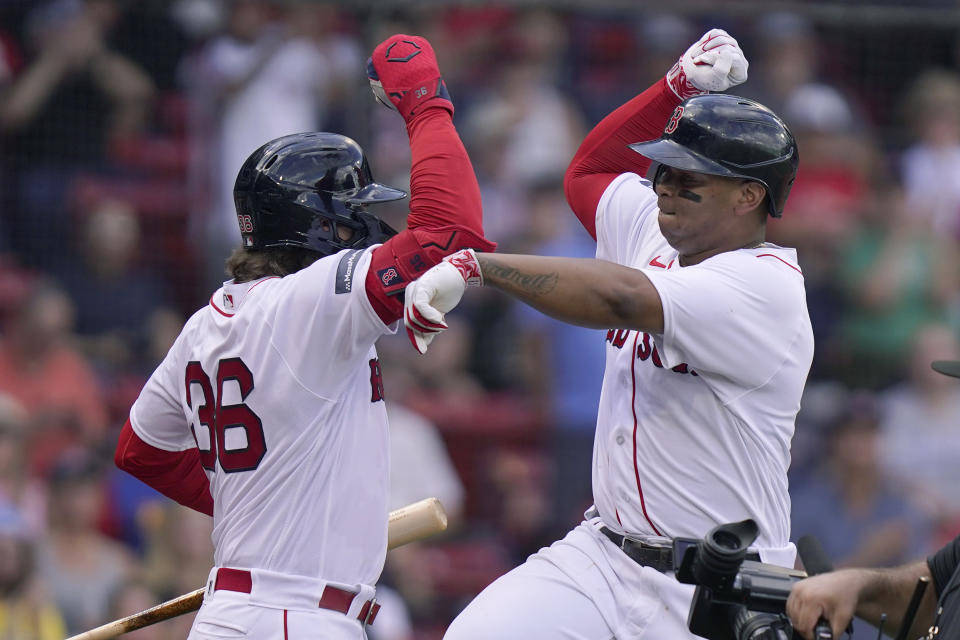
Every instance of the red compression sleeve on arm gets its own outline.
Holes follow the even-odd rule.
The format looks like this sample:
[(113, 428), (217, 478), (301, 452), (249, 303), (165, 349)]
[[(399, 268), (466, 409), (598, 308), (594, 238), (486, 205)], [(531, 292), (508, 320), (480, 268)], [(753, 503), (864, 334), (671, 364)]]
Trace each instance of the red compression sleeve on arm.
[(117, 467), (131, 474), (164, 495), (183, 505), (210, 516), (213, 516), (213, 500), (210, 492), (209, 481), (201, 465), (199, 451), (195, 448), (184, 451), (174, 452), (159, 449), (143, 441), (134, 431), (128, 418), (121, 432), (115, 454), (115, 463)]
[(481, 196), (472, 165), (447, 110), (442, 108), (428, 108), (413, 118), (407, 125), (412, 157), (410, 211), (407, 218), (408, 228), (374, 250), (365, 283), (368, 296), (374, 309), (386, 325), (402, 317), (403, 305), (402, 293), (406, 285), (448, 255), (464, 248), (470, 248), (481, 251), (493, 251), (496, 245), (483, 238)]
[(471, 231), (479, 236), (483, 237), (481, 197), (480, 191), (471, 162), (456, 130), (449, 112), (441, 108), (430, 108), (412, 119), (407, 125), (411, 148), (411, 192), (408, 228), (437, 228), (455, 225)]
[(648, 159), (628, 148), (628, 144), (658, 138), (680, 100), (668, 86), (664, 78), (608, 115), (592, 129), (581, 144), (567, 169), (564, 179), (564, 188), (568, 203), (588, 232), (596, 239), (595, 218), (598, 204), (603, 193), (613, 179), (625, 172), (633, 172), (644, 176), (651, 163)]

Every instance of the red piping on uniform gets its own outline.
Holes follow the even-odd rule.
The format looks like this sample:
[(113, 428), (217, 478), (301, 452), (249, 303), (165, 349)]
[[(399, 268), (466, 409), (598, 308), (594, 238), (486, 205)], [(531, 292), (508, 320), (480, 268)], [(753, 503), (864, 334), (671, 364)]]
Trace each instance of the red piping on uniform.
[(797, 267), (793, 265), (779, 257), (773, 254), (760, 254), (755, 257), (773, 257), (779, 260), (791, 268), (802, 274), (802, 271)]
[(215, 310), (225, 317), (231, 317), (234, 315), (224, 311), (217, 307), (213, 300), (214, 296), (216, 292), (215, 292), (211, 296), (209, 303), (213, 308)]
[(250, 287), (247, 291), (248, 294), (252, 289), (266, 281), (272, 279), (276, 279), (280, 277), (278, 276), (269, 276), (264, 278)]
[(638, 421), (636, 410), (636, 382), (635, 369), (637, 358), (637, 342), (640, 334), (637, 330), (632, 349), (631, 362), (632, 396), (631, 405), (634, 423), (633, 430), (633, 460), (636, 482), (641, 504), (642, 511), (645, 518), (657, 535), (663, 535), (651, 521), (647, 513), (645, 502), (640, 480), (637, 456), (637, 443)]
[(288, 613), (286, 609), (284, 609), (283, 614), (284, 640), (288, 640), (288, 632), (287, 617)]
[[(216, 306), (213, 300), (214, 296), (216, 293), (215, 291), (211, 296), (209, 304), (218, 312), (222, 315), (226, 317), (233, 317), (234, 313), (228, 313), (222, 310)], [(254, 288), (260, 284), (267, 280), (274, 279), (278, 278), (280, 276), (270, 276), (264, 278), (249, 288), (246, 293), (249, 293)]]

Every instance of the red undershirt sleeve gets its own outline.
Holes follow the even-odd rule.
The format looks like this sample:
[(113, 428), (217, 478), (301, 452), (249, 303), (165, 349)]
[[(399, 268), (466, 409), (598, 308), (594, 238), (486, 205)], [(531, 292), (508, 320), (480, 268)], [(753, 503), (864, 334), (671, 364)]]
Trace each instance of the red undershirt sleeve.
[(416, 117), (407, 126), (411, 148), (411, 194), (408, 228), (438, 228), (451, 225), (456, 225), (472, 231), (479, 236), (483, 236), (481, 199), (480, 190), (470, 160), (455, 128), (450, 113), (442, 108), (431, 108)]
[(464, 248), (470, 248), (481, 251), (493, 251), (496, 245), (483, 238), (481, 196), (474, 170), (448, 111), (442, 108), (428, 108), (413, 118), (407, 125), (411, 148), (411, 197), (406, 229), (374, 250), (365, 283), (367, 294), (375, 311), (386, 325), (403, 316), (403, 291), (406, 285), (448, 255)]
[(134, 431), (128, 418), (121, 432), (115, 454), (115, 463), (117, 467), (131, 474), (164, 495), (183, 505), (210, 516), (213, 516), (213, 501), (207, 476), (201, 465), (199, 452), (196, 448), (174, 452), (159, 449), (143, 441)]
[(650, 161), (636, 152), (628, 148), (628, 144), (658, 138), (680, 100), (669, 88), (664, 78), (611, 113), (593, 128), (581, 144), (567, 169), (564, 179), (564, 188), (568, 203), (590, 235), (596, 239), (596, 215), (597, 207), (604, 191), (617, 176), (625, 172), (632, 172), (644, 176), (650, 165)]

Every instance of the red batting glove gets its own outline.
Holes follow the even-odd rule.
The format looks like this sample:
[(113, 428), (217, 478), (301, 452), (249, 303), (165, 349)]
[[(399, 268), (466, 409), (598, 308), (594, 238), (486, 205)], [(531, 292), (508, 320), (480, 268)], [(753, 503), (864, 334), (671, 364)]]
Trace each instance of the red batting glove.
[(398, 111), (406, 122), (429, 107), (441, 107), (453, 114), (454, 108), (449, 94), (441, 76), (433, 48), (427, 40), (419, 36), (397, 34), (380, 43), (367, 63), (367, 74), (374, 94), (379, 102)]

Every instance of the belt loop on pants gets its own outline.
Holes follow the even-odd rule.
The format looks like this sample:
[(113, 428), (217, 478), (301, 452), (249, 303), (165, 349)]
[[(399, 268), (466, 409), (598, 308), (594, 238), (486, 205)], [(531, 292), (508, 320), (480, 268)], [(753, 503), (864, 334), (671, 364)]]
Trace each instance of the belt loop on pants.
[[(252, 575), (250, 571), (246, 570), (227, 568), (218, 568), (213, 590), (225, 590), (246, 593), (252, 593)], [(319, 608), (335, 611), (347, 615), (357, 594), (353, 592), (326, 584), (324, 588), (318, 603)], [(376, 598), (372, 598), (363, 603), (357, 618), (363, 626), (372, 625), (380, 609), (381, 605), (376, 602)]]
[[(318, 607), (339, 612), (345, 615), (349, 612), (350, 607), (356, 594), (352, 592), (328, 585), (326, 585), (319, 601)], [(380, 609), (380, 605), (376, 601), (375, 597), (363, 603), (357, 618), (363, 625), (372, 625), (376, 616)]]

